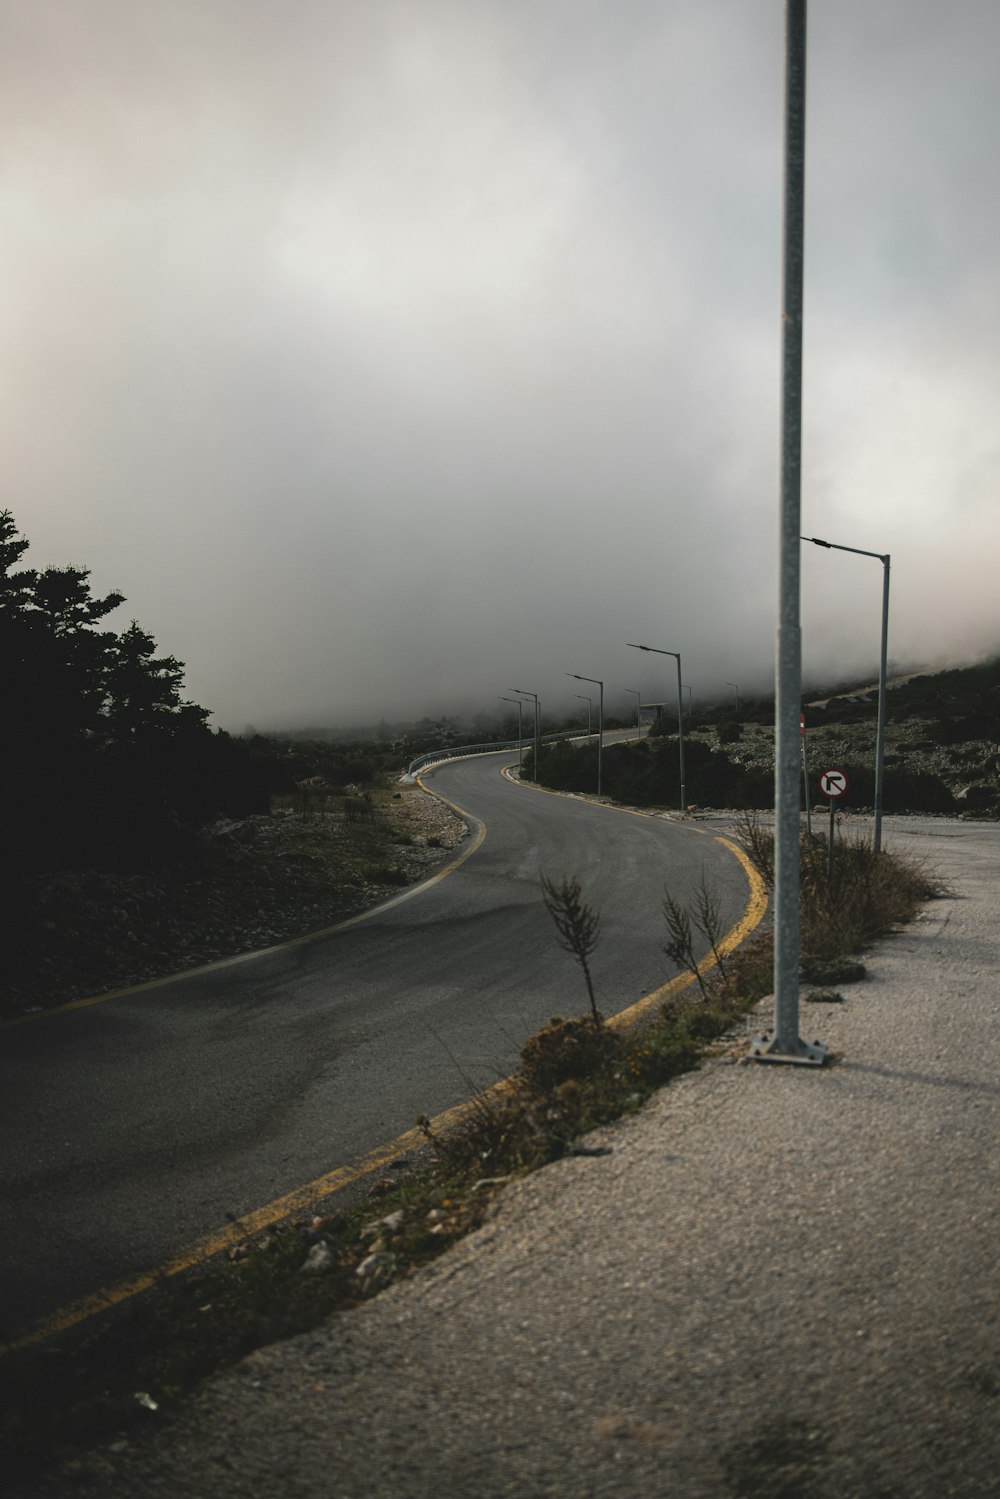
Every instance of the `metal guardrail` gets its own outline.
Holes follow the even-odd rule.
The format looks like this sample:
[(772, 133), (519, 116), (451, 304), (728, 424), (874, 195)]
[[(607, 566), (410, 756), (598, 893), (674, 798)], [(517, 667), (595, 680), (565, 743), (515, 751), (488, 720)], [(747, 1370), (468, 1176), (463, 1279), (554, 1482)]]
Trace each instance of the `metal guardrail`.
[[(448, 759), (483, 753), (498, 752), (522, 747), (529, 748), (534, 744), (533, 735), (520, 740), (516, 739), (472, 745), (449, 747), (429, 752), (416, 758), (408, 765), (407, 774), (413, 775), (426, 765)], [(566, 731), (561, 731), (540, 736), (540, 743), (544, 744), (570, 738), (587, 738), (586, 733), (577, 729)]]

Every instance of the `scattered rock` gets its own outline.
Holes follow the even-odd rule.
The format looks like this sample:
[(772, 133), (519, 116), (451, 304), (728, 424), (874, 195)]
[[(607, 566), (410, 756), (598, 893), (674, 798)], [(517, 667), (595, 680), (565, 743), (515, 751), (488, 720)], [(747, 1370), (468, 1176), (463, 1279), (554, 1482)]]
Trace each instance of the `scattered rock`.
[(362, 1237), (368, 1237), (374, 1234), (380, 1234), (384, 1231), (391, 1233), (397, 1232), (405, 1220), (405, 1210), (398, 1210), (380, 1219), (374, 1220), (362, 1228)]
[(301, 1268), (303, 1272), (315, 1273), (326, 1269), (334, 1259), (333, 1251), (330, 1245), (325, 1239), (321, 1239), (311, 1247), (307, 1256)]
[(831, 988), (821, 988), (807, 992), (804, 996), (804, 1000), (809, 1003), (819, 1003), (830, 1004), (843, 1002), (843, 995)]
[(385, 1274), (391, 1269), (394, 1263), (394, 1256), (386, 1252), (375, 1252), (365, 1257), (357, 1267), (355, 1273), (358, 1278), (365, 1279), (372, 1279)]

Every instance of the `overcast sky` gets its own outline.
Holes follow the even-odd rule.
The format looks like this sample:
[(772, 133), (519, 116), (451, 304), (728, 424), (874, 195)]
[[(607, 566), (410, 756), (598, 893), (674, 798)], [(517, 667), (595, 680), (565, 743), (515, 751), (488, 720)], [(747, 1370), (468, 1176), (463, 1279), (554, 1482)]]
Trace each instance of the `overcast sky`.
[[(773, 675), (777, 581), (783, 32), (781, 0), (0, 0), (0, 496), (32, 543), (30, 562), (89, 565), (95, 588), (126, 593), (120, 628), (134, 616), (186, 664), (188, 693), (228, 729), (378, 720), (493, 705), (512, 685), (536, 691), (553, 708), (578, 688), (565, 671), (605, 678), (610, 703), (626, 685), (666, 697), (675, 664), (628, 650), (628, 640), (680, 651), (697, 698), (763, 687)], [(995, 0), (843, 0), (809, 8), (803, 531), (893, 557), (890, 657), (902, 665), (968, 659), (999, 650), (1000, 214), (997, 161), (1000, 9)], [(804, 671), (839, 677), (877, 662), (882, 575), (878, 562), (807, 547), (803, 559)]]

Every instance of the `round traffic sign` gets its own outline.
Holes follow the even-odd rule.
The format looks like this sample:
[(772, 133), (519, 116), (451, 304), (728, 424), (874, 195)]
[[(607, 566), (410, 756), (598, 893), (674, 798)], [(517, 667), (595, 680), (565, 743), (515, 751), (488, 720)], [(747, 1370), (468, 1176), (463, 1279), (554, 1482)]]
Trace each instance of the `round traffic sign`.
[(844, 795), (847, 790), (847, 778), (843, 771), (836, 769), (829, 769), (820, 774), (819, 781), (820, 788), (825, 797), (836, 798)]

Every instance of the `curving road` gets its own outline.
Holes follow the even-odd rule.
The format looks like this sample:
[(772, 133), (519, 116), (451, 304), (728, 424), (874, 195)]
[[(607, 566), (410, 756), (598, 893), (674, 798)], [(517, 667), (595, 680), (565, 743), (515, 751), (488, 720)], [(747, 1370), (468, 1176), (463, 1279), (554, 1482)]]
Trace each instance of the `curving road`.
[(75, 1009), (0, 1028), (0, 1170), (6, 1226), (0, 1241), (0, 1337), (9, 1335), (73, 1300), (161, 1264), (185, 1245), (397, 1137), (420, 1114), (436, 1114), (514, 1069), (522, 1041), (554, 1013), (581, 1013), (587, 1003), (578, 967), (560, 948), (539, 893), (539, 874), (578, 876), (588, 902), (601, 912), (601, 940), (592, 964), (598, 1001), (607, 1016), (622, 1010), (669, 979), (660, 907), (664, 885), (681, 895), (705, 868), (721, 895), (724, 926), (737, 923), (747, 906), (747, 877), (730, 851), (693, 825), (632, 814), (511, 784), (499, 771), (517, 757), (504, 753), (444, 764), (424, 774), (426, 785), (470, 814), (473, 851), (452, 871), (319, 938), (283, 946)]

